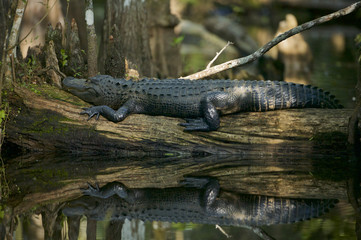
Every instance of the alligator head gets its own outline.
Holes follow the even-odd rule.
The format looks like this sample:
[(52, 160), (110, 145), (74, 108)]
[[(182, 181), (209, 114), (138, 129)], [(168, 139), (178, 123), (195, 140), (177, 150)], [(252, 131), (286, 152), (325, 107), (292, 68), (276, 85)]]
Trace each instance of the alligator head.
[(65, 78), (62, 82), (63, 89), (69, 92), (83, 100), (89, 103), (97, 106), (100, 105), (106, 105), (111, 106), (115, 104), (115, 103), (120, 104), (121, 99), (116, 95), (119, 94), (119, 85), (125, 86), (126, 89), (127, 84), (125, 84), (123, 79), (114, 79), (113, 77), (106, 75), (98, 75), (88, 79), (80, 79), (69, 77)]
[(102, 86), (101, 87), (100, 82), (97, 78), (83, 79), (78, 79), (71, 77), (66, 77), (62, 82), (63, 89), (69, 92), (83, 100), (94, 105), (100, 105), (97, 103), (100, 103), (104, 101), (104, 96)]

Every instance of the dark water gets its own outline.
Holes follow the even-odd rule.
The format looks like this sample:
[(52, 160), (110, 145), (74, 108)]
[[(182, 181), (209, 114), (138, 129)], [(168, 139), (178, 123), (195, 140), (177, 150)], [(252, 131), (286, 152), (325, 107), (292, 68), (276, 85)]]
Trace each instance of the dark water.
[[(299, 157), (285, 154), (280, 156), (251, 157), (233, 156), (193, 158), (172, 157), (135, 159), (94, 156), (75, 156), (29, 155), (10, 160), (12, 164), (8, 166), (7, 175), (12, 193), (9, 200), (5, 205), (5, 217), (2, 223), (14, 228), (13, 236), (17, 239), (44, 239), (40, 236), (52, 234), (53, 239), (65, 239), (60, 236), (67, 236), (72, 240), (77, 233), (82, 240), (87, 234), (89, 239), (121, 239), (225, 239), (225, 235), (212, 224), (197, 224), (198, 219), (194, 223), (144, 222), (137, 220), (107, 221), (115, 209), (105, 211), (105, 220), (100, 221), (93, 220), (94, 214), (88, 215), (88, 219), (83, 216), (65, 216), (61, 209), (71, 206), (67, 202), (76, 200), (83, 195), (81, 189), (87, 189), (87, 183), (103, 185), (114, 181), (122, 183), (129, 189), (153, 189), (153, 193), (161, 189), (177, 189), (175, 199), (180, 199), (185, 190), (181, 182), (187, 177), (210, 177), (218, 180), (221, 190), (220, 199), (227, 192), (226, 196), (258, 196), (263, 195), (280, 197), (288, 201), (295, 199), (300, 203), (320, 199), (338, 199), (338, 203), (327, 212), (320, 211), (320, 217), (291, 224), (271, 224), (278, 216), (261, 214), (258, 218), (268, 217), (270, 226), (260, 226), (265, 232), (276, 239), (288, 239), (292, 234), (292, 239), (355, 239), (355, 221), (354, 210), (348, 202), (347, 194), (353, 193), (347, 187), (359, 173), (356, 172), (356, 163), (347, 155), (337, 158), (330, 156), (307, 156)], [(245, 227), (225, 226), (222, 229), (234, 239), (259, 239), (257, 235)], [(16, 223), (11, 224), (7, 219), (12, 217), (10, 209), (18, 216)], [(146, 201), (151, 201), (152, 197), (145, 197)]]
[(359, 32), (356, 28), (344, 26), (339, 26), (323, 27), (321, 26), (304, 33), (305, 38), (309, 45), (313, 55), (312, 71), (310, 77), (310, 83), (329, 91), (337, 97), (346, 108), (353, 108), (354, 104), (355, 88), (357, 80), (357, 68), (356, 61), (358, 57), (356, 48), (354, 44), (354, 38)]

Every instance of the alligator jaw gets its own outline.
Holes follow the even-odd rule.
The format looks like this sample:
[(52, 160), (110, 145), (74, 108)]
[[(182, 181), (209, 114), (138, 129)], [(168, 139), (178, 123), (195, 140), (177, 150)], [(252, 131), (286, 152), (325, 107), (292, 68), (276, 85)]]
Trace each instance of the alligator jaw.
[(67, 77), (62, 81), (62, 85), (64, 90), (69, 92), (83, 100), (89, 103), (94, 103), (95, 99), (99, 96), (98, 95), (94, 87), (96, 87), (89, 84), (86, 79), (78, 79), (71, 77)]
[(62, 81), (62, 85), (63, 89), (70, 92), (74, 90), (75, 91), (84, 91), (86, 87), (86, 79), (78, 79), (71, 77), (67, 77)]

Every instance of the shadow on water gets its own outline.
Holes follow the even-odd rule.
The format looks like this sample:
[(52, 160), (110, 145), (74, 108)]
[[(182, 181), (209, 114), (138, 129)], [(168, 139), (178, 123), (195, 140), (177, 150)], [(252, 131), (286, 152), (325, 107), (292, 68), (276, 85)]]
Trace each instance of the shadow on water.
[[(128, 235), (136, 239), (218, 239), (227, 237), (215, 225), (222, 225), (224, 231), (235, 239), (255, 239), (272, 237), (278, 239), (288, 239), (290, 233), (300, 240), (306, 236), (315, 236), (321, 239), (338, 236), (355, 237), (353, 210), (347, 202), (351, 177), (357, 176), (355, 165), (346, 155), (342, 158), (315, 155), (306, 157), (299, 157), (291, 155), (257, 157), (227, 156), (192, 158), (172, 157), (135, 159), (82, 156), (27, 155), (8, 161), (7, 174), (12, 194), (7, 202), (2, 204), (2, 234), (10, 233), (18, 239), (44, 239), (65, 239), (65, 235), (72, 239), (83, 236), (105, 239), (119, 239)], [(86, 191), (89, 182), (93, 186), (99, 185), (99, 190)]]

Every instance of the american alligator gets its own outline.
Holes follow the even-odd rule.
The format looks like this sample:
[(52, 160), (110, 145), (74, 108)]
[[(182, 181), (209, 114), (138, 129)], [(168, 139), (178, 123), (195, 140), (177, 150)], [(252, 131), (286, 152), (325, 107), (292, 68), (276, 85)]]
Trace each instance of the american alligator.
[(221, 191), (217, 180), (213, 179), (209, 179), (187, 178), (183, 187), (168, 188), (160, 189), (153, 188), (137, 189), (132, 189), (126, 188), (123, 184), (116, 182), (111, 183), (100, 189), (89, 186), (83, 193), (90, 196), (85, 196), (71, 202), (63, 209), (63, 213), (68, 216), (80, 215), (84, 215), (91, 219), (98, 220), (103, 220), (107, 215), (107, 220), (112, 220), (139, 219), (145, 221), (190, 222), (197, 223), (242, 226), (256, 226), (276, 224), (289, 223), (305, 220), (319, 216), (333, 207), (337, 200), (307, 199), (290, 199), (274, 197), (250, 195), (243, 195), (225, 191)]
[(213, 131), (218, 129), (220, 125), (220, 115), (249, 111), (265, 111), (290, 108), (304, 108), (308, 107), (327, 108), (337, 108), (341, 107), (331, 94), (315, 87), (279, 81), (233, 80), (202, 80), (168, 79), (164, 80), (146, 79), (135, 81), (115, 78), (105, 75), (99, 75), (89, 79), (77, 79), (69, 76), (63, 80), (63, 89), (96, 106), (85, 108), (81, 114), (88, 114), (90, 119), (95, 115), (97, 120), (100, 114), (112, 122), (120, 122), (133, 113), (141, 113), (151, 115), (159, 115), (186, 118), (186, 123), (179, 124), (185, 127), (184, 131)]

